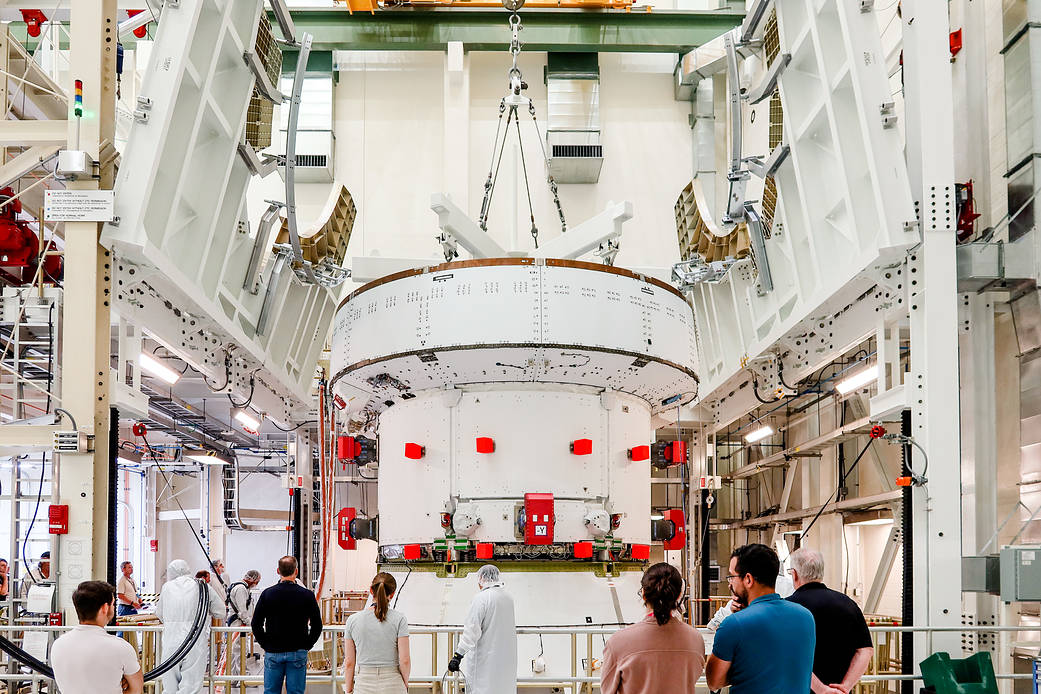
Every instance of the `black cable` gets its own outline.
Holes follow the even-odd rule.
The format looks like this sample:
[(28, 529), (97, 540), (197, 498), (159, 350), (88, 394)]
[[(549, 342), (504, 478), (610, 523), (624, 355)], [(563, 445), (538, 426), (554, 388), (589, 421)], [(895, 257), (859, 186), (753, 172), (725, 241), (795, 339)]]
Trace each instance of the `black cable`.
[(822, 514), (826, 507), (831, 503), (833, 499), (837, 500), (843, 486), (846, 478), (855, 468), (875, 439), (869, 438), (868, 442), (862, 449), (850, 467), (839, 481), (837, 489), (821, 507), (813, 518), (810, 523), (802, 532), (802, 537), (806, 537), (812, 527)]
[(396, 610), (396, 606), (401, 593), (407, 582), (411, 574), (413, 569), (411, 564), (407, 564), (408, 572), (404, 580), (401, 585), (396, 592), (393, 606)]
[(202, 376), (204, 383), (214, 392), (219, 393), (228, 387), (230, 383), (230, 354), (226, 353), (225, 356), (225, 370), (226, 380), (224, 385), (219, 387), (215, 387), (210, 384), (205, 373), (199, 372)]
[[(220, 575), (199, 536), (187, 515), (177, 496), (172, 496), (186, 523), (191, 530), (191, 534), (196, 541), (219, 583), (227, 590), (227, 586)], [(150, 456), (166, 482), (168, 486), (173, 487), (169, 477), (160, 462), (154, 450), (148, 441), (146, 434), (140, 434)]]
[(753, 393), (755, 397), (760, 403), (765, 404), (772, 404), (781, 399), (777, 398), (773, 400), (766, 400), (761, 397), (758, 392), (758, 383), (756, 379), (753, 379), (752, 382)]
[(62, 415), (66, 417), (70, 420), (73, 429), (78, 431), (78, 426), (76, 421), (73, 415), (67, 410), (63, 408), (55, 408), (55, 413)]
[(308, 420), (290, 428), (284, 428), (280, 426), (274, 421), (269, 419), (268, 421), (277, 429), (284, 432), (292, 432), (297, 430), (307, 425), (312, 424), (316, 424), (318, 420)]
[(52, 301), (48, 313), (48, 337), (49, 341), (48, 350), (48, 367), (47, 390), (46, 411), (50, 413), (52, 401), (51, 403), (52, 398), (51, 394), (54, 374), (53, 363), (54, 351), (57, 346), (57, 342), (54, 335), (54, 328), (53, 313), (56, 305), (56, 301)]
[[(46, 453), (41, 453), (41, 471), (37, 498), (31, 521), (23, 539), (21, 551), (23, 566), (25, 567), (27, 579), (32, 575), (26, 555), (26, 547), (37, 518), (42, 499), (42, 490), (46, 469)], [(36, 583), (35, 578), (32, 583)]]
[(255, 369), (250, 375), (250, 390), (246, 401), (240, 404), (235, 402), (232, 397), (231, 393), (227, 394), (229, 400), (234, 407), (242, 409), (249, 406), (252, 402), (255, 390), (255, 375), (261, 369)]

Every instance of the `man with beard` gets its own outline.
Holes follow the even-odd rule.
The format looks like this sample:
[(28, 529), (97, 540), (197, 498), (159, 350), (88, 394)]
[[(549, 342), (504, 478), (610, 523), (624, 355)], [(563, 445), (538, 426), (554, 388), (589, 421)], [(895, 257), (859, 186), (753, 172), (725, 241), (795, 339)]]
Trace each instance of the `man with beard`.
[(810, 687), (815, 645), (815, 624), (812, 614), (801, 606), (782, 599), (774, 590), (780, 564), (777, 555), (771, 548), (761, 544), (750, 544), (738, 548), (732, 553), (727, 580), (734, 598), (742, 609), (723, 621), (715, 634), (712, 651), (706, 666), (706, 679), (710, 689), (717, 690), (729, 685), (731, 694), (789, 694), (808, 691)]

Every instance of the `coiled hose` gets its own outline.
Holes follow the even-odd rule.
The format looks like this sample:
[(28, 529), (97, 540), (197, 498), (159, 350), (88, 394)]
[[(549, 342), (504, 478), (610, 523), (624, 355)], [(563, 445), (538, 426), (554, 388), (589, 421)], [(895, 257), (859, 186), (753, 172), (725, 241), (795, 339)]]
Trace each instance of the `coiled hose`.
[[(185, 658), (198, 641), (207, 623), (208, 615), (208, 598), (206, 585), (199, 581), (199, 599), (192, 630), (174, 653), (166, 660), (144, 675), (144, 681), (150, 681), (156, 679), (170, 670)], [(53, 668), (29, 654), (4, 636), (0, 635), (0, 649), (32, 670), (53, 680), (54, 676)]]

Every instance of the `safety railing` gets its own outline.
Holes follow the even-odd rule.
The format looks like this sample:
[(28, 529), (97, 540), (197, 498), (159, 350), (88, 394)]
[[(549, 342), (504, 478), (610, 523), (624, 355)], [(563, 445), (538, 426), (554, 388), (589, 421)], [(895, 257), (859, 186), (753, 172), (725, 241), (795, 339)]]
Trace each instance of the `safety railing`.
[[(558, 688), (577, 694), (598, 690), (600, 680), (596, 663), (596, 643), (598, 637), (605, 638), (621, 627), (518, 627), (517, 634), (567, 637), (570, 643), (570, 674), (517, 678), (518, 688)], [(213, 627), (207, 645), (210, 654), (207, 674), (204, 681), (207, 693), (245, 694), (247, 687), (263, 686), (262, 675), (228, 672), (230, 666), (221, 673), (220, 662), (232, 662), (229, 653), (248, 654), (251, 648), (252, 636), (248, 627)], [(409, 682), (409, 690), (430, 690), (435, 694), (459, 694), (463, 681), (457, 676), (442, 675), (463, 628), (455, 626), (411, 626), (410, 635), (415, 638), (430, 638), (429, 674), (412, 675)], [(307, 678), (308, 687), (327, 685), (333, 694), (342, 693), (344, 680), (342, 646), (345, 626), (328, 624), (323, 631), (320, 650), (317, 646), (310, 654)], [(946, 627), (880, 626), (868, 627), (877, 648), (878, 639), (921, 633), (925, 635), (925, 652), (919, 659), (932, 652), (933, 635), (941, 633), (959, 633), (966, 634), (1014, 632), (1040, 632), (1041, 626), (968, 626)], [(49, 678), (29, 671), (5, 655), (0, 664), (0, 692), (39, 692), (51, 682)], [(161, 645), (162, 625), (109, 627), (110, 632), (123, 632), (126, 639), (143, 647), (142, 661), (154, 664)], [(898, 683), (905, 680), (920, 680), (920, 676), (888, 672), (864, 675), (858, 686), (862, 692), (898, 691)], [(49, 638), (70, 630), (71, 626), (20, 626), (0, 626), (0, 631), (13, 640), (23, 643), (27, 634), (43, 632)], [(1029, 680), (1033, 676), (1029, 673), (998, 672), (997, 680)], [(146, 691), (162, 694), (161, 680), (146, 683)], [(419, 669), (420, 663), (413, 657), (413, 668)], [(707, 687), (703, 678), (697, 682), (699, 687)]]

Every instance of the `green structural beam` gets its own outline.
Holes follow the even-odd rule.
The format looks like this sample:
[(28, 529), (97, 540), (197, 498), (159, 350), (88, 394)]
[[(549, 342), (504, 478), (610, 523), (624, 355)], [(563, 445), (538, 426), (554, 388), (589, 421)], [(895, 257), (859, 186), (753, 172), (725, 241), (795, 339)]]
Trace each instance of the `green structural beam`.
[[(530, 51), (683, 53), (717, 37), (741, 23), (744, 15), (736, 11), (706, 11), (628, 12), (554, 9), (521, 11), (523, 30), (521, 34), (524, 49)], [(419, 9), (402, 7), (352, 15), (344, 10), (294, 10), (293, 17), (297, 31), (310, 33), (314, 37), (313, 49), (318, 51), (347, 50), (444, 50), (450, 42), (461, 42), (468, 51), (502, 51), (508, 48), (510, 37), (507, 12), (503, 10), (479, 10), (455, 8)]]

